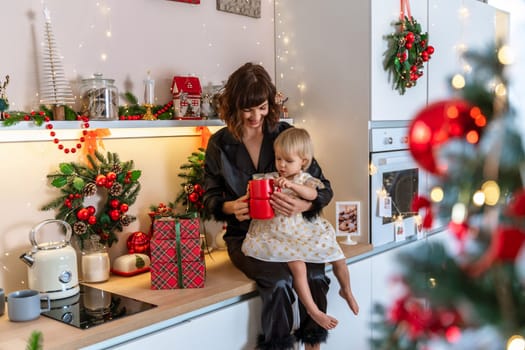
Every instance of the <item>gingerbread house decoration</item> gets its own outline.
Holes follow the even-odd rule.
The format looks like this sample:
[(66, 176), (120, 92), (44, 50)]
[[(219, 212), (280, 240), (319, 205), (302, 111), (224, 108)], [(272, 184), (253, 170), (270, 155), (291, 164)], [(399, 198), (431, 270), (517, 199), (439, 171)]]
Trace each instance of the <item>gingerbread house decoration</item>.
[(173, 102), (174, 114), (176, 119), (201, 119), (201, 115), (200, 110), (202, 89), (198, 78), (189, 76), (174, 76), (172, 84), (171, 91), (173, 95)]

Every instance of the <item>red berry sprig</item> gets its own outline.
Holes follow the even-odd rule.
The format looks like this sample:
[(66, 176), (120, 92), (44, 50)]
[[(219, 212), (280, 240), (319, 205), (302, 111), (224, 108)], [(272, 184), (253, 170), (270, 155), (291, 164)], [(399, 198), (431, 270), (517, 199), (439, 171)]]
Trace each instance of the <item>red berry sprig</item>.
[(160, 115), (166, 112), (167, 111), (172, 107), (173, 103), (173, 101), (171, 101), (166, 104), (153, 115), (157, 118)]
[[(173, 105), (173, 101), (171, 101), (166, 104), (154, 114), (155, 118), (158, 118), (158, 116), (168, 111)], [(139, 115), (123, 115), (119, 116), (119, 120), (140, 120), (144, 119), (142, 114), (137, 114)]]

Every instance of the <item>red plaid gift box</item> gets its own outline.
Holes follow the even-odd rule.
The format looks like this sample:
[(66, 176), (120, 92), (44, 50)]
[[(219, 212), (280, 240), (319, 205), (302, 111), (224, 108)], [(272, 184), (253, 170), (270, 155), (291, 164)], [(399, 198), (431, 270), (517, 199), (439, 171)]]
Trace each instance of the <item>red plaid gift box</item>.
[(199, 218), (163, 218), (154, 220), (153, 227), (153, 239), (162, 240), (172, 240), (176, 239), (177, 232), (177, 228), (180, 230), (180, 239), (199, 239), (200, 232), (199, 227)]
[(205, 277), (205, 265), (204, 261), (195, 261), (193, 262), (184, 262), (179, 264), (173, 263), (162, 263), (152, 264), (150, 268), (151, 274), (151, 289), (155, 290), (164, 289), (195, 288), (200, 288), (204, 287)]
[(205, 264), (201, 247), (200, 240), (199, 221), (197, 217), (185, 216), (187, 217), (168, 218), (164, 218), (154, 221), (153, 230), (153, 238), (150, 243), (151, 251), (151, 289), (199, 288), (204, 287), (205, 275)]
[(202, 251), (199, 239), (180, 239), (180, 244), (178, 248), (176, 240), (159, 240), (155, 239), (150, 242), (151, 254), (151, 261), (155, 263), (163, 263), (167, 262), (176, 263), (179, 258), (179, 254), (178, 252), (180, 249), (180, 262), (199, 261), (201, 258), (201, 253)]

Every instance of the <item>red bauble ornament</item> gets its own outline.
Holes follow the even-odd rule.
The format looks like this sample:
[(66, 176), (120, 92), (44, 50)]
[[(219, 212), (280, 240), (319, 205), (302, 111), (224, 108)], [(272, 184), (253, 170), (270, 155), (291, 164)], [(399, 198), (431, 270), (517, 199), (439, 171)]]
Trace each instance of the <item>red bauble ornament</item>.
[(92, 215), (93, 216), (89, 216), (88, 220), (87, 220), (89, 225), (95, 225), (97, 221), (97, 220), (96, 216)]
[(88, 209), (84, 208), (81, 208), (77, 213), (77, 218), (80, 220), (84, 221), (88, 220), (88, 219), (90, 215)]
[(128, 237), (127, 242), (127, 246), (129, 254), (140, 253), (149, 254), (150, 244), (150, 239), (148, 235), (142, 232), (138, 231), (133, 233)]
[(413, 157), (420, 166), (431, 173), (438, 175), (442, 175), (446, 173), (446, 166), (442, 164), (437, 164), (436, 157), (436, 153), (440, 146), (452, 138), (463, 138), (470, 143), (475, 144), (479, 141), (482, 129), (486, 123), (486, 118), (481, 112), (478, 107), (471, 106), (466, 100), (454, 99), (435, 102), (429, 105), (418, 113), (412, 121), (409, 130), (409, 148)]
[(193, 193), (189, 194), (188, 198), (190, 202), (195, 203), (198, 201), (199, 197), (199, 195), (195, 192), (191, 192)]
[(101, 186), (99, 187), (105, 186), (107, 180), (105, 175), (101, 174), (97, 175), (97, 176), (95, 181), (97, 186)]
[(109, 215), (112, 221), (118, 221), (120, 218), (121, 213), (120, 212), (118, 209), (114, 209), (109, 211)]
[(88, 211), (89, 215), (94, 215), (96, 211), (95, 207), (93, 206), (89, 206), (86, 208)]
[(129, 208), (128, 204), (124, 203), (123, 202), (120, 206), (120, 211), (123, 213), (127, 212)]
[(200, 194), (203, 192), (203, 189), (201, 185), (199, 184), (195, 184), (194, 187), (194, 191)]

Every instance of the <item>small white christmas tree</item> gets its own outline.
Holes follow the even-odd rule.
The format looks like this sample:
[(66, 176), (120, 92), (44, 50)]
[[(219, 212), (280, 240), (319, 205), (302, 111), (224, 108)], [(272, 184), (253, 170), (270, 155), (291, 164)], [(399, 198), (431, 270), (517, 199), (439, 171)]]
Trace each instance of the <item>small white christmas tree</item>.
[[(44, 7), (45, 25), (44, 32), (42, 76), (41, 93), (41, 103), (47, 105), (51, 105), (55, 107), (63, 106), (74, 103), (74, 99), (71, 87), (65, 76), (61, 58), (55, 40), (52, 30), (50, 13), (47, 7)], [(55, 119), (64, 119), (59, 116), (55, 115)]]

